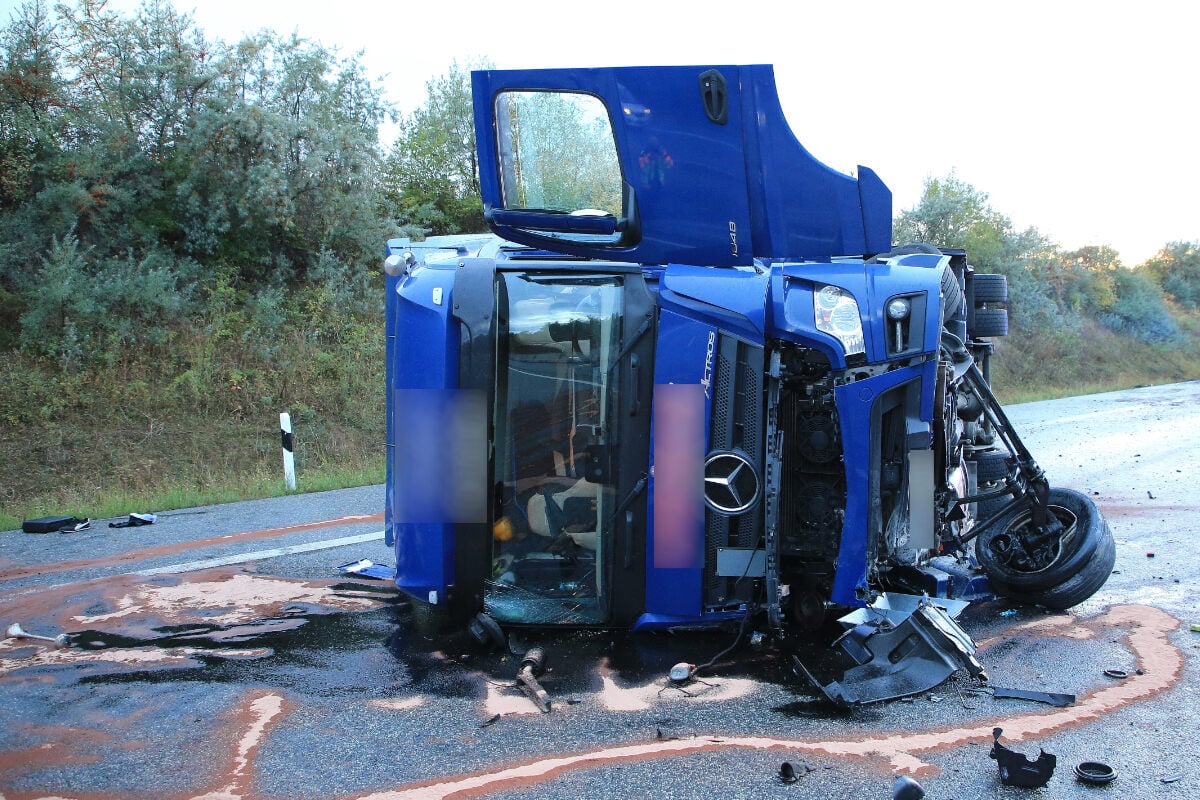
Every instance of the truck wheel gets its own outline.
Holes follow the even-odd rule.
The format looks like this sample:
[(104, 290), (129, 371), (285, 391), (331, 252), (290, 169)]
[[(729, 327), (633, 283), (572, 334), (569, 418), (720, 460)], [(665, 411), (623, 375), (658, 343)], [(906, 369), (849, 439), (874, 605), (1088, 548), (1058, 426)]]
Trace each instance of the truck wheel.
[(965, 300), (963, 291), (953, 270), (947, 266), (941, 276), (941, 292), (943, 300), (942, 319), (943, 325), (963, 308)]
[(1029, 553), (1019, 546), (1025, 529), (1031, 523), (1031, 510), (1026, 507), (1018, 507), (981, 533), (976, 542), (976, 556), (991, 581), (997, 586), (1020, 592), (1035, 592), (1059, 586), (1087, 567), (1103, 543), (1112, 538), (1106, 522), (1090, 499), (1071, 489), (1052, 488), (1049, 493), (1049, 510), (1063, 523), (1065, 531), (1054, 545), (1037, 552)]
[(1008, 313), (1006, 309), (986, 308), (982, 309), (975, 309), (973, 313), (973, 322), (970, 333), (971, 337), (976, 339), (981, 338), (1003, 337), (1008, 335)]
[[(976, 457), (976, 479), (981, 491), (984, 485), (1003, 481), (1008, 475), (1010, 471), (1008, 460), (1008, 453), (996, 450), (990, 450), (979, 453)], [(980, 501), (977, 505), (976, 518), (980, 521), (985, 521), (997, 513), (1012, 499), (1012, 495), (1005, 495), (990, 500)]]
[(997, 583), (993, 585), (993, 591), (1017, 601), (1036, 605), (1055, 610), (1067, 609), (1086, 600), (1102, 587), (1112, 572), (1115, 562), (1115, 542), (1106, 527), (1098, 547), (1090, 561), (1074, 575), (1058, 585), (1035, 591), (1025, 592)]
[(973, 300), (977, 308), (980, 304), (989, 303), (1007, 303), (1008, 297), (1007, 278), (1004, 274), (984, 273), (975, 273), (972, 277), (972, 288)]

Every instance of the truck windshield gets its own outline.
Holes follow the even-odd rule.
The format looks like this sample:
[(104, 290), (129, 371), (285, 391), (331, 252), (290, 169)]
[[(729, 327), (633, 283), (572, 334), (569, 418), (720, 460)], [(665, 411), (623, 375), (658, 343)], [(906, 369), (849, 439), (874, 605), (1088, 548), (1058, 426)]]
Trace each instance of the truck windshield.
[(622, 287), (619, 277), (503, 273), (498, 293), (497, 380), (496, 393), (493, 555), (492, 575), (484, 598), (488, 612), (501, 622), (548, 624), (596, 624), (607, 619), (614, 476), (601, 466), (609, 462), (606, 451), (612, 444), (609, 408), (617, 372), (611, 368), (619, 355)]

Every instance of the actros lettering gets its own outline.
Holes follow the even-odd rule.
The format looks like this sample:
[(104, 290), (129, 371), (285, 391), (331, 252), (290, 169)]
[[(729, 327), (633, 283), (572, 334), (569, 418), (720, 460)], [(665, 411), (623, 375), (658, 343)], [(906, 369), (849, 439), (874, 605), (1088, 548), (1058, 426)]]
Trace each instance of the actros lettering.
[(704, 387), (706, 399), (710, 397), (712, 378), (712, 374), (715, 357), (716, 345), (716, 335), (715, 331), (710, 331), (707, 340), (705, 365), (701, 382)]

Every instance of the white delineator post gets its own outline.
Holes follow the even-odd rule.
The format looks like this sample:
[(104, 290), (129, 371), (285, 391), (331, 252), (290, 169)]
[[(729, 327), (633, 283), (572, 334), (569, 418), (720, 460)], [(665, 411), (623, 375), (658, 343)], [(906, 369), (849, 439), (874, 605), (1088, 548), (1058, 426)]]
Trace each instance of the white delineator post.
[(290, 413), (284, 412), (280, 414), (280, 424), (282, 444), (282, 455), (284, 474), (286, 486), (289, 491), (295, 490), (296, 486), (293, 447), (293, 435), (290, 417)]

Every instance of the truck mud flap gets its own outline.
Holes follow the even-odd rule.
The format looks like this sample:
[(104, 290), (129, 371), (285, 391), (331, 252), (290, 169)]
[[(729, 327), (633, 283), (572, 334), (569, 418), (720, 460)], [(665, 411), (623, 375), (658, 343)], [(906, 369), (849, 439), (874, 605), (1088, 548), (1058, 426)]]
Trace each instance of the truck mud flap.
[[(880, 614), (875, 618), (855, 625), (835, 642), (844, 657), (855, 664), (843, 672), (840, 680), (822, 681), (795, 656), (791, 657), (795, 667), (836, 704), (848, 707), (911, 696), (935, 688), (961, 667), (981, 682), (987, 682), (987, 675), (974, 655), (976, 648), (968, 634), (956, 623), (947, 609), (926, 598), (913, 598), (917, 601), (914, 609), (900, 621), (894, 612)], [(847, 619), (862, 618), (860, 611), (850, 615)]]

